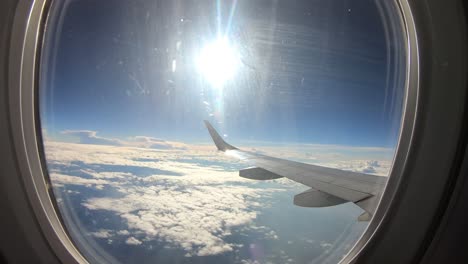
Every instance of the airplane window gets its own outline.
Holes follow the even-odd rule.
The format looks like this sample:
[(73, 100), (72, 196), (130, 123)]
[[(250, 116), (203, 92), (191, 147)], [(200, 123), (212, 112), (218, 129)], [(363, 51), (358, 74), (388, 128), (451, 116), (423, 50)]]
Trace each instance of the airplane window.
[(110, 1), (52, 1), (46, 24), (40, 62), (39, 106), (44, 152), (53, 196), (64, 227), (79, 250), (90, 262), (133, 263), (194, 263), (337, 263), (347, 254), (366, 229), (376, 209), (390, 172), (398, 143), (405, 98), (406, 66), (405, 34), (396, 3), (381, 0), (339, 1)]

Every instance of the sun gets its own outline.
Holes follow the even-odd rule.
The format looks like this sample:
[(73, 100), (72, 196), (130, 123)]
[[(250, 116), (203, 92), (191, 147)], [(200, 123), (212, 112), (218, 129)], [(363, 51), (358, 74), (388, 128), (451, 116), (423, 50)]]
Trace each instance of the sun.
[(226, 82), (232, 79), (236, 75), (240, 62), (239, 54), (235, 48), (231, 46), (227, 38), (219, 38), (212, 42), (208, 43), (202, 48), (197, 60), (197, 67), (200, 74), (215, 88), (222, 88)]

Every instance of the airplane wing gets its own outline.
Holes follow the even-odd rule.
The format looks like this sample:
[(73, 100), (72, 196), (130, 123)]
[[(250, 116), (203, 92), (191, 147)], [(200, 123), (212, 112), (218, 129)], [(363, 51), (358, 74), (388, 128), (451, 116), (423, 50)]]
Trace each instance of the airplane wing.
[(295, 196), (294, 201), (295, 205), (306, 207), (323, 207), (336, 205), (348, 202), (352, 202), (362, 208), (365, 212), (359, 216), (358, 221), (369, 221), (374, 213), (379, 201), (386, 182), (386, 177), (364, 174), (319, 166), (281, 159), (246, 151), (241, 150), (225, 142), (209, 122), (205, 120), (205, 124), (218, 150), (223, 152), (230, 156), (244, 161), (253, 167), (240, 170), (239, 175), (245, 178), (257, 180), (265, 180), (276, 179), (284, 177), (310, 187), (310, 189)]

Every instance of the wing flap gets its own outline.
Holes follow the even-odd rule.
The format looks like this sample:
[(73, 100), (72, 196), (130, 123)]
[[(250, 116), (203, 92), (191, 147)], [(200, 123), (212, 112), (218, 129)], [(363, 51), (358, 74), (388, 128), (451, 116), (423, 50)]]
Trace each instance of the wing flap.
[(332, 206), (348, 202), (348, 201), (332, 195), (314, 189), (310, 189), (294, 196), (294, 204), (298, 206), (305, 207), (325, 207)]
[(267, 170), (263, 169), (264, 168), (252, 167), (254, 168), (250, 168), (244, 169), (239, 171), (239, 176), (250, 179), (257, 180), (269, 180), (276, 179), (284, 177), (282, 176)]
[(306, 176), (295, 176), (293, 177), (287, 177), (290, 179), (296, 181), (305, 185), (321, 191), (352, 202), (357, 202), (369, 197), (372, 196), (371, 194), (358, 191), (344, 187), (314, 179)]

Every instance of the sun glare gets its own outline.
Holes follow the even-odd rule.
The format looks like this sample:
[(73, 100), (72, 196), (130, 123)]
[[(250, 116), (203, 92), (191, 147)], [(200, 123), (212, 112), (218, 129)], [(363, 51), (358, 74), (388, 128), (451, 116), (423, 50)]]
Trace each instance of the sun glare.
[(197, 61), (197, 66), (200, 73), (214, 88), (222, 88), (227, 81), (232, 79), (235, 75), (239, 65), (239, 53), (231, 46), (226, 38), (221, 38), (206, 44), (202, 49)]

